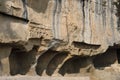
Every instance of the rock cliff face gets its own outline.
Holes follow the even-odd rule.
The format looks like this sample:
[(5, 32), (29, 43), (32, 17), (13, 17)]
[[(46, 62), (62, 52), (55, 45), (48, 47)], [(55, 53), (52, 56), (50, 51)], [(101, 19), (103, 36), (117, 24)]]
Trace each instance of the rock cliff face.
[[(120, 40), (119, 23), (119, 1), (115, 0), (108, 0), (110, 1), (104, 0), (38, 0), (34, 1), (30, 0), (16, 0), (18, 1), (12, 0), (1, 0), (1, 2), (0, 11), (5, 13), (25, 19), (29, 20), (29, 22), (27, 26), (30, 26), (30, 36), (28, 36), (28, 39), (32, 37), (33, 38), (40, 38), (41, 36), (46, 37), (50, 40), (55, 39), (60, 40), (66, 43), (68, 45), (65, 45), (61, 48), (59, 49), (58, 47), (58, 50), (65, 50), (69, 51), (70, 48), (76, 48), (75, 44), (74, 46), (73, 43), (78, 44), (77, 47), (78, 46), (76, 50), (70, 51), (72, 54), (81, 55), (82, 53), (82, 51), (80, 52), (78, 48), (82, 45), (85, 44), (88, 49), (90, 50), (86, 52), (92, 52), (89, 54), (90, 53), (86, 54), (85, 52), (85, 55), (90, 55), (90, 54), (94, 55), (105, 52), (108, 48), (109, 46), (113, 46), (117, 44), (119, 44)], [(92, 48), (96, 47), (96, 49), (90, 49), (91, 45), (95, 47)], [(81, 50), (86, 50), (84, 48), (82, 49), (82, 47)]]
[[(113, 46), (119, 44), (120, 40), (119, 41), (120, 36), (119, 29), (119, 0), (108, 0), (110, 1), (104, 0), (49, 0), (45, 1), (41, 0), (37, 1), (32, 1), (28, 0), (28, 8), (30, 8), (30, 10), (28, 10), (29, 18), (31, 21), (38, 22), (40, 25), (40, 27), (49, 28), (52, 33), (52, 38), (60, 40), (66, 43), (68, 45), (65, 45), (57, 49), (58, 50), (66, 50), (71, 52), (71, 54), (80, 55), (95, 55), (100, 53), (104, 53), (109, 47), (109, 46)], [(86, 48), (85, 48), (81, 46), (86, 46)], [(38, 4), (39, 6), (36, 5)], [(73, 50), (70, 49), (72, 48)]]
[[(96, 69), (102, 69), (107, 67), (116, 62), (120, 62), (120, 55), (118, 54), (120, 49), (120, 14), (120, 0), (0, 0), (0, 21), (1, 25), (0, 34), (0, 52), (5, 53), (0, 55), (3, 57), (0, 58), (1, 62), (4, 57), (9, 56), (10, 68), (10, 75), (23, 74), (23, 75), (28, 72), (32, 65), (36, 63), (35, 68), (37, 75), (47, 75), (51, 76), (53, 75), (59, 74), (63, 76), (68, 74), (77, 73), (91, 73), (97, 75), (94, 71)], [(107, 60), (110, 58), (112, 60)]]

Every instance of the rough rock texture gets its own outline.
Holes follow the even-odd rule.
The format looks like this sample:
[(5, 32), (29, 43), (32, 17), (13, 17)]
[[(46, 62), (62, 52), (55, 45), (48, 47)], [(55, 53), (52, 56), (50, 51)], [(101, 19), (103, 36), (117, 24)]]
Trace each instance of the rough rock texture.
[(90, 78), (86, 76), (87, 77), (46, 77), (32, 76), (21, 76), (19, 75), (15, 77), (2, 77), (1, 80), (57, 80), (55, 79), (60, 80), (79, 80), (77, 79), (84, 80), (90, 80)]
[[(42, 27), (47, 28), (51, 30), (53, 34), (53, 38), (61, 40), (68, 44), (63, 46), (63, 49), (60, 45), (60, 49), (57, 50), (65, 50), (69, 51), (73, 54), (78, 55), (94, 55), (105, 52), (108, 48), (110, 46), (114, 46), (114, 44), (119, 44), (120, 33), (119, 32), (119, 9), (118, 11), (119, 5), (119, 1), (113, 0), (108, 0), (110, 1), (104, 0), (50, 0), (42, 1), (44, 0), (32, 1), (28, 0), (28, 8), (31, 8), (28, 10), (29, 18), (30, 20), (34, 22), (38, 22), (41, 28)], [(88, 44), (87, 46), (86, 44), (86, 49), (80, 47), (80, 46), (77, 47), (71, 43), (78, 42), (77, 44), (84, 43)], [(93, 50), (91, 46), (90, 47), (89, 49), (89, 45), (94, 45), (93, 46), (93, 49), (96, 45), (100, 45), (101, 46), (97, 47), (94, 49)], [(38, 3), (40, 6), (35, 7)], [(76, 50), (70, 50), (70, 48), (74, 49)], [(36, 14), (35, 16), (31, 14)], [(84, 45), (82, 44), (81, 44), (82, 46)]]
[[(109, 77), (110, 75), (115, 74), (110, 78), (113, 80), (117, 78), (120, 79), (119, 77), (114, 75), (120, 73), (117, 69), (119, 70), (119, 66), (114, 67), (111, 65), (119, 65), (120, 62), (120, 14), (120, 0), (0, 0), (0, 39), (0, 75), (15, 75), (19, 74), (23, 75), (27, 74), (29, 75), (52, 76), (74, 76), (85, 75), (90, 76), (96, 80), (98, 79), (102, 80), (103, 73), (106, 75), (103, 80), (110, 80)], [(108, 71), (107, 73), (106, 68)]]
[[(119, 5), (119, 1), (115, 0), (108, 0), (110, 1), (104, 0), (38, 0), (34, 1), (30, 0), (1, 0), (0, 2), (1, 6), (0, 7), (0, 11), (7, 14), (22, 18), (28, 20), (29, 20), (28, 25), (23, 23), (21, 26), (23, 25), (23, 27), (26, 30), (22, 30), (17, 34), (21, 33), (25, 33), (20, 35), (16, 35), (16, 36), (20, 37), (21, 41), (24, 37), (27, 41), (30, 38), (38, 38), (42, 37), (45, 39), (49, 40), (56, 39), (60, 40), (65, 43), (61, 48), (61, 46), (57, 48), (58, 51), (62, 50), (71, 52), (71, 54), (76, 55), (94, 55), (105, 52), (108, 48), (110, 46), (114, 46), (114, 44), (119, 44), (120, 40), (119, 41), (120, 36), (119, 29), (119, 9), (118, 11)], [(84, 45), (80, 43), (85, 43), (86, 45), (86, 49), (82, 48), (79, 46), (76, 47), (73, 43), (75, 42), (79, 42), (76, 44)], [(95, 49), (89, 48), (90, 44), (91, 45), (95, 46)], [(49, 45), (46, 45), (51, 43), (46, 43), (45, 46), (43, 43), (43, 46), (47, 47)], [(28, 28), (30, 32), (30, 33), (25, 31), (28, 30)], [(29, 29), (28, 27), (25, 28), (24, 26), (29, 26)], [(21, 38), (21, 35), (24, 35), (23, 38)], [(13, 23), (15, 21), (13, 21), (9, 23)], [(72, 48), (74, 50), (69, 50)], [(18, 28), (19, 26), (16, 25)], [(20, 24), (21, 23), (17, 24), (20, 25)], [(6, 40), (6, 41), (10, 42), (7, 40)], [(17, 31), (19, 30), (14, 30)], [(12, 37), (11, 35), (10, 38)]]

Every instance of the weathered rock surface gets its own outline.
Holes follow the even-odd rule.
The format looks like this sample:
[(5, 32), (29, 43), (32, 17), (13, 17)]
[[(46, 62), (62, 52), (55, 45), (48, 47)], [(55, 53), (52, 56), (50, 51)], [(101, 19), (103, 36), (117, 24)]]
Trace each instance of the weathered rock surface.
[(77, 79), (84, 80), (90, 80), (90, 78), (88, 76), (84, 77), (76, 77), (78, 78), (74, 77), (46, 77), (32, 76), (18, 76), (14, 77), (1, 77), (1, 80), (57, 80), (55, 79), (60, 80), (79, 80)]
[[(100, 0), (102, 1), (96, 0), (38, 0), (34, 1), (30, 0), (1, 0), (0, 2), (1, 6), (0, 7), (0, 11), (10, 15), (16, 16), (25, 19), (29, 20), (29, 23), (26, 23), (22, 22), (23, 24), (18, 23), (19, 26), (18, 26), (14, 24), (9, 26), (14, 26), (14, 25), (18, 27), (21, 25), (23, 28), (23, 30), (17, 30), (20, 28), (16, 28), (17, 33), (18, 34), (20, 33), (22, 35), (16, 35), (14, 34), (15, 36), (10, 36), (8, 35), (9, 38), (17, 36), (18, 37), (20, 36), (18, 40), (20, 39), (24, 41), (29, 39), (30, 38), (38, 38), (43, 37), (46, 39), (52, 40), (53, 39), (58, 39), (68, 44), (62, 46), (56, 50), (62, 50), (69, 51), (74, 55), (94, 55), (105, 52), (108, 48), (110, 46), (114, 46), (114, 44), (119, 44), (120, 40), (119, 41), (120, 36), (119, 29), (119, 9), (118, 11), (119, 5), (119, 1), (115, 0), (108, 0), (110, 1), (104, 0)], [(84, 43), (89, 45), (86, 45), (87, 49), (81, 48), (79, 47), (81, 46), (76, 47), (73, 43), (74, 42), (78, 42), (77, 44), (83, 45), (80, 43)], [(89, 48), (90, 45), (92, 45), (96, 47), (96, 49)], [(14, 21), (10, 22), (8, 23), (14, 23)], [(26, 31), (29, 29), (30, 33)], [(72, 48), (74, 49), (70, 51), (71, 47)], [(27, 27), (23, 27), (25, 26), (29, 26), (29, 28)], [(5, 41), (9, 42), (9, 39)], [(96, 45), (100, 45), (97, 48)], [(46, 47), (48, 46), (44, 45), (42, 45)], [(8, 34), (10, 33), (6, 33), (4, 34)], [(25, 36), (20, 37), (23, 35)], [(12, 29), (12, 28), (13, 27), (9, 28)], [(15, 41), (14, 38), (13, 41)], [(87, 53), (85, 51), (86, 49)], [(14, 31), (9, 31), (12, 32)]]
[[(87, 75), (97, 79), (96, 76), (103, 80), (101, 76), (106, 75), (104, 79), (106, 80), (115, 72), (118, 76), (119, 72), (119, 66), (115, 67), (110, 65), (120, 63), (120, 28), (120, 0), (0, 0), (0, 24), (1, 22), (0, 29), (0, 71), (1, 71), (0, 75), (14, 75), (19, 74), (23, 75), (27, 74), (30, 75), (33, 73), (32, 70), (35, 70), (33, 75), (48, 76), (67, 76), (74, 75), (72, 76), (83, 75)], [(111, 78), (112, 80), (117, 79), (114, 77), (120, 77), (112, 75)], [(112, 67), (113, 71), (107, 72), (105, 69), (110, 70)], [(3, 68), (7, 68), (6, 70)], [(4, 73), (8, 72), (8, 74)]]

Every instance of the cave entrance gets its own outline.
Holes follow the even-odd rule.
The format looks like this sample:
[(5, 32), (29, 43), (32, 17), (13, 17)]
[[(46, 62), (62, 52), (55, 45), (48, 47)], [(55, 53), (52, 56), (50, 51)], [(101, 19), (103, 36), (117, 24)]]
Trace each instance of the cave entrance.
[(120, 65), (120, 49), (117, 49), (117, 56), (118, 62)]
[(113, 64), (117, 63), (119, 61), (120, 63), (120, 54), (119, 55), (118, 52), (119, 51), (119, 54), (120, 52), (120, 50), (119, 50), (117, 50), (114, 48), (109, 48), (106, 52), (96, 56), (94, 56), (93, 63), (96, 69), (104, 69), (104, 68), (112, 65)]

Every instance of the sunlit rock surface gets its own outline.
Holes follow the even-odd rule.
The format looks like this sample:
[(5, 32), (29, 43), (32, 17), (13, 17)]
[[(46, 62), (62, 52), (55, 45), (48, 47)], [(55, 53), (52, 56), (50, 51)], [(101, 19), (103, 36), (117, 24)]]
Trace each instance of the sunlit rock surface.
[[(102, 75), (97, 75), (105, 72), (105, 76), (106, 80), (114, 79), (109, 77), (112, 73), (116, 74), (120, 72), (119, 70), (120, 56), (120, 17), (120, 0), (0, 0), (0, 53), (1, 51), (0, 58), (0, 75), (13, 75), (20, 74), (22, 75), (31, 74), (43, 76), (68, 76), (73, 75), (71, 76), (84, 75), (88, 75), (97, 80), (95, 76), (99, 76), (99, 78), (103, 80)], [(6, 71), (2, 66), (7, 66)], [(110, 77), (119, 77), (114, 75)], [(117, 66), (111, 66), (115, 64)], [(111, 72), (107, 72), (107, 70)]]

